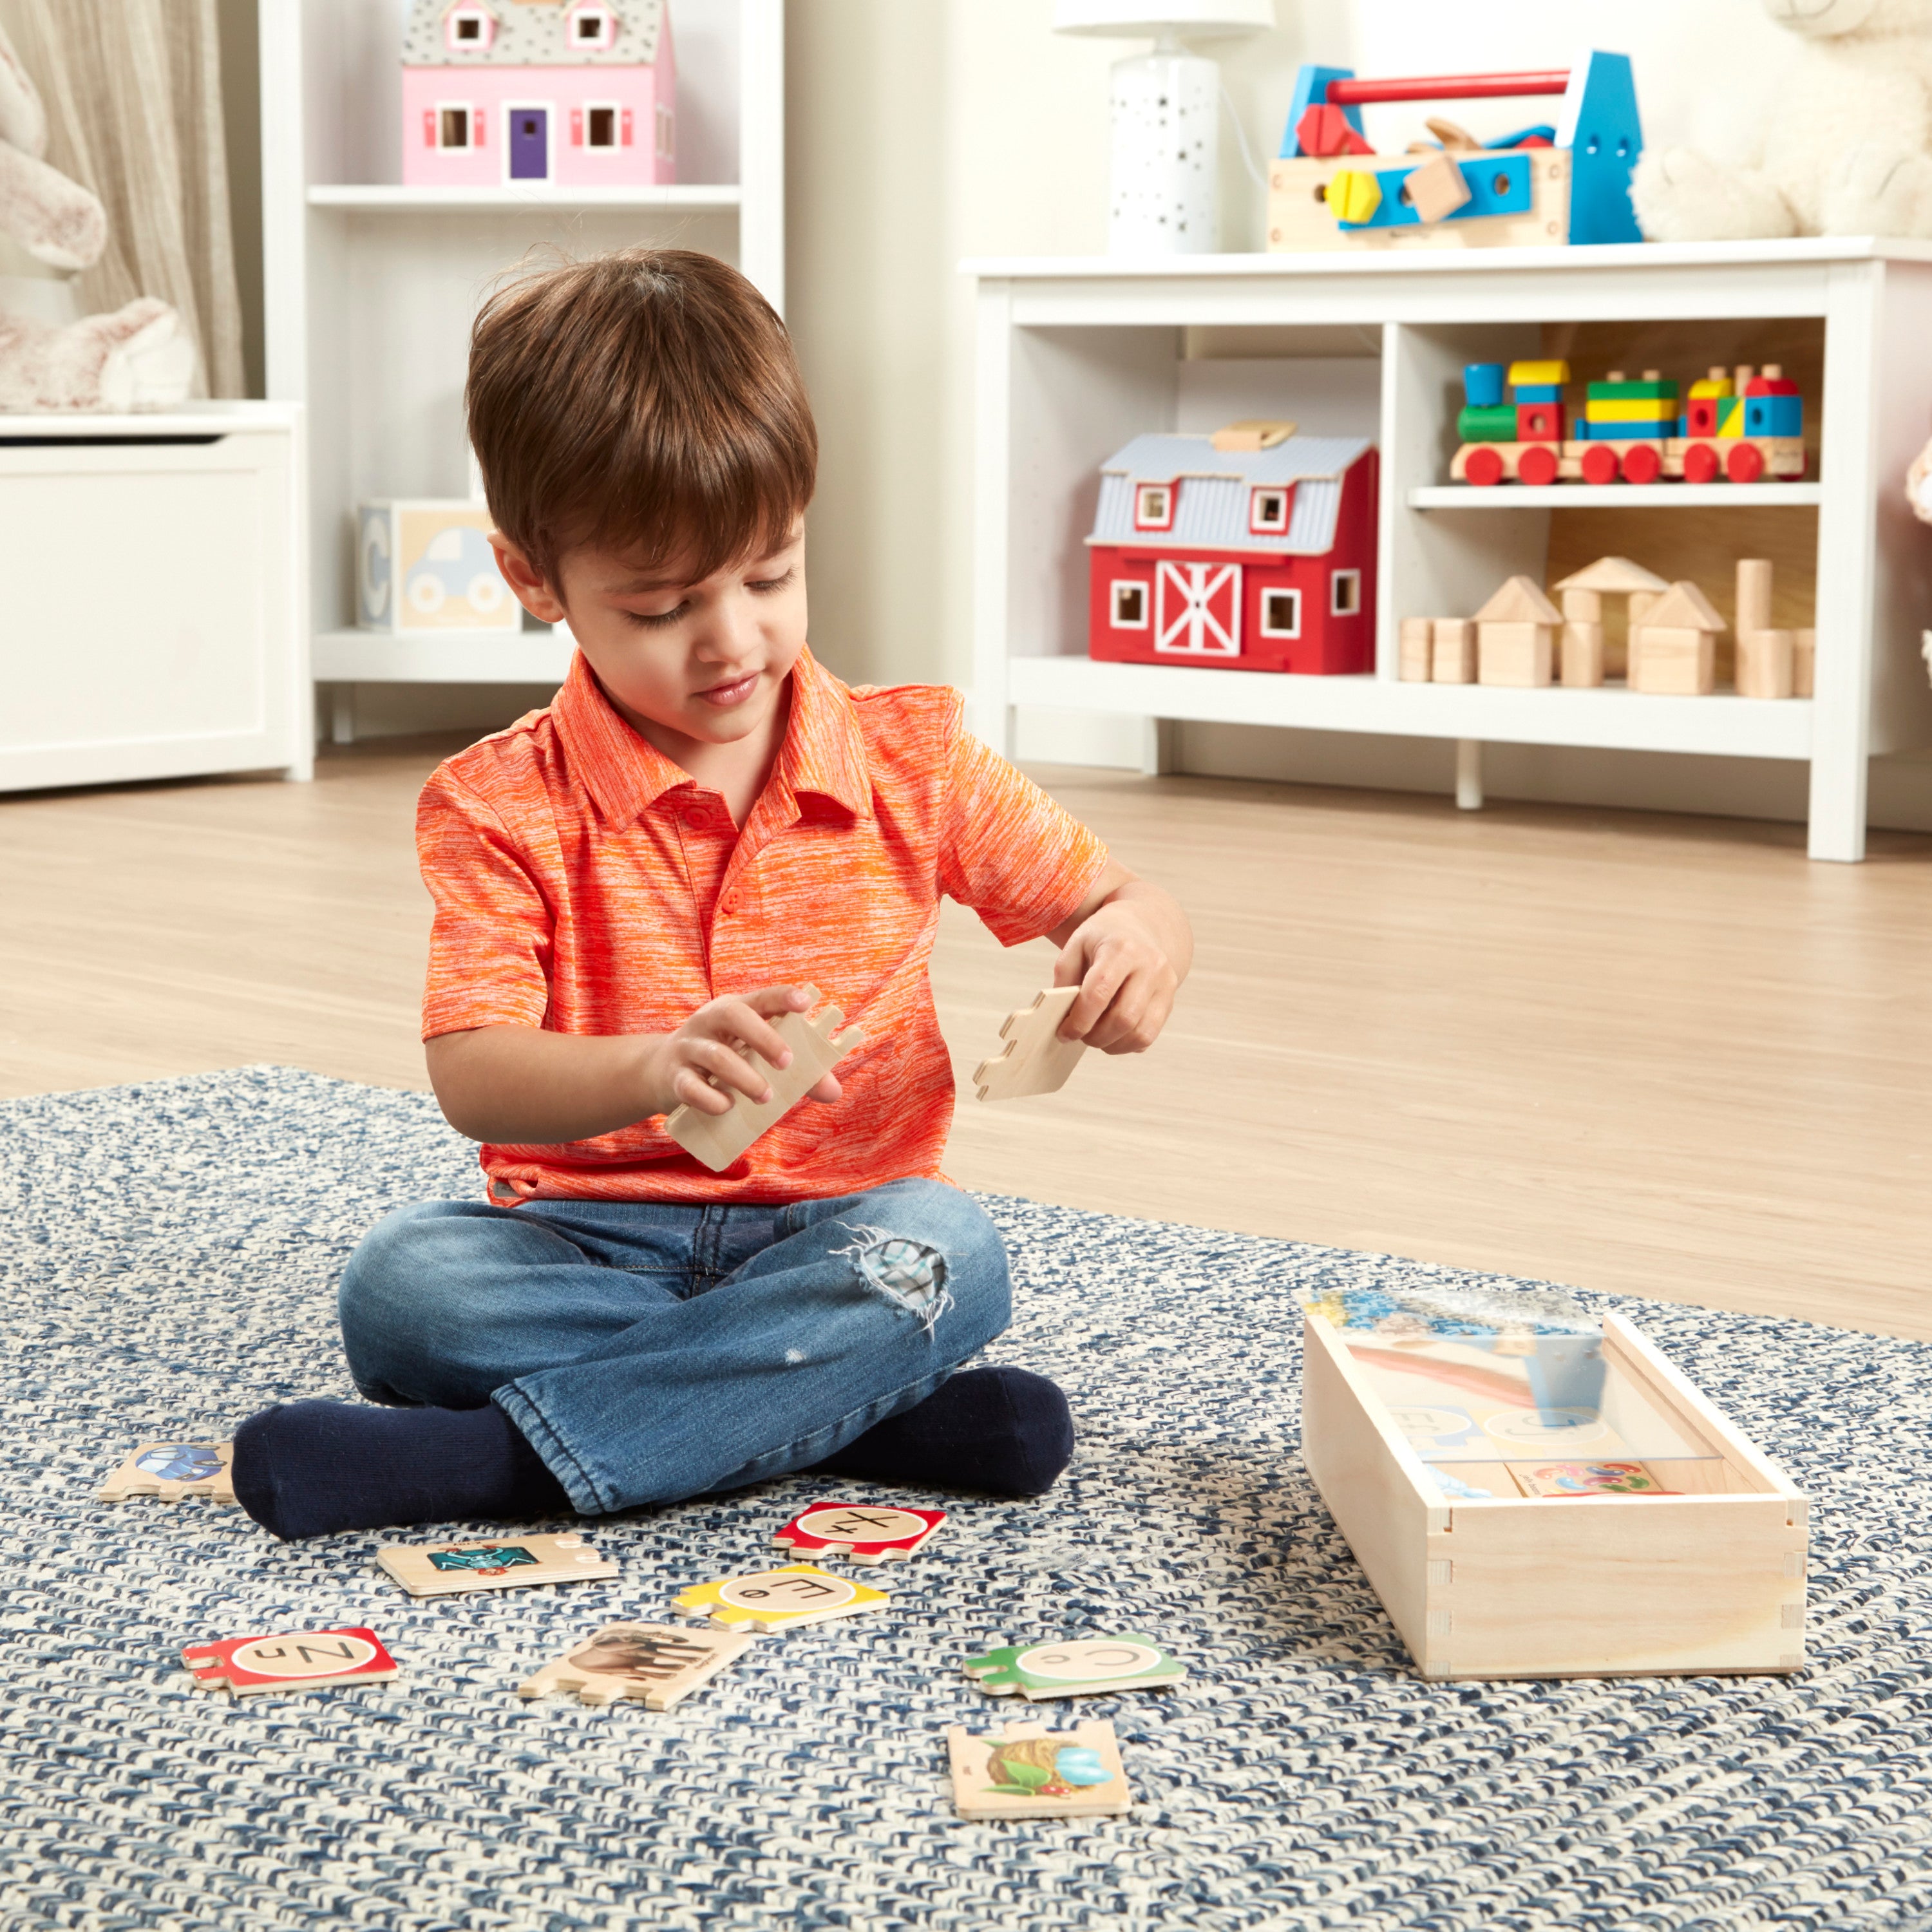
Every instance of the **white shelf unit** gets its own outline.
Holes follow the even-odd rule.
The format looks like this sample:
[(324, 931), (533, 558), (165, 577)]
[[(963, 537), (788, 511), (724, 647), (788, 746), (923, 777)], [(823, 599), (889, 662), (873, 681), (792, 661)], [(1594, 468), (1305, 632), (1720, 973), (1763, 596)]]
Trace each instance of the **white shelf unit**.
[(782, 314), (784, 301), (783, 0), (669, 0), (671, 33), (678, 65), (679, 184), (604, 189), (413, 188), (400, 184), (400, 0), (260, 0), (267, 386), (269, 397), (308, 405), (312, 674), (330, 698), (334, 736), (353, 736), (355, 688), (364, 683), (554, 683), (567, 670), (572, 646), (564, 632), (388, 636), (355, 628), (351, 515), (358, 501), (381, 496), (464, 496), (469, 486), (461, 402), (470, 328), (478, 305), (502, 276), (545, 245), (581, 255), (649, 242), (703, 249), (734, 262)]
[[(1868, 764), (1871, 754), (1932, 744), (1932, 700), (1918, 647), (1932, 604), (1932, 536), (1910, 516), (1901, 483), (1932, 418), (1932, 246), (1859, 237), (1780, 242), (1291, 256), (1004, 260), (968, 263), (977, 282), (974, 701), (982, 735), (1010, 748), (1016, 706), (1137, 716), (1150, 721), (1148, 768), (1160, 769), (1162, 720), (1177, 719), (1624, 750), (1760, 757), (1809, 764), (1810, 856), (1852, 862), (1864, 856)], [(1088, 535), (1103, 459), (1139, 431), (1208, 425), (1183, 420), (1189, 389), (1214, 372), (1185, 359), (1189, 329), (1306, 332), (1311, 357), (1329, 357), (1345, 331), (1379, 362), (1378, 394), (1358, 424), (1382, 449), (1377, 668), (1372, 676), (1330, 677), (1095, 662), (1087, 658)], [(1471, 611), (1514, 571), (1542, 577), (1552, 508), (1694, 506), (1810, 511), (1817, 523), (1816, 696), (1809, 700), (1643, 697), (1616, 685), (1590, 692), (1404, 684), (1396, 678), (1399, 618)], [(1793, 484), (1468, 489), (1445, 484), (1462, 363), (1537, 352), (1542, 324), (1749, 320), (1822, 317), (1825, 340), (1819, 476)], [(1329, 406), (1313, 384), (1297, 393), (1292, 358), (1250, 364), (1250, 390), (1209, 381), (1226, 413), (1299, 416)]]

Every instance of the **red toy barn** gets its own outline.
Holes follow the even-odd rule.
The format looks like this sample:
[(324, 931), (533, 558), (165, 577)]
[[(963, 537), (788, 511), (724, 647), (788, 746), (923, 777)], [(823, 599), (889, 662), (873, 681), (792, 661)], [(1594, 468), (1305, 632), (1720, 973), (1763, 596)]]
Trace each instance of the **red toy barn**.
[(1090, 544), (1090, 656), (1096, 659), (1329, 674), (1370, 672), (1374, 659), (1377, 455), (1367, 440), (1282, 434), (1270, 426), (1240, 424), (1213, 434), (1151, 434), (1137, 437), (1102, 466), (1099, 505)]

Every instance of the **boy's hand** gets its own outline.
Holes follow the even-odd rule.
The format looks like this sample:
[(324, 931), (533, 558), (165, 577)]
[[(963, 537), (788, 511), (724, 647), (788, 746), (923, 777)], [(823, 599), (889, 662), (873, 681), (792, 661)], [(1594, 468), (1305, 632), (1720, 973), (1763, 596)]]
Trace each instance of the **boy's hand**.
[(1055, 966), (1054, 986), (1080, 985), (1082, 989), (1058, 1030), (1063, 1040), (1084, 1039), (1088, 1045), (1112, 1054), (1143, 1052), (1157, 1038), (1171, 1012), (1180, 979), (1154, 920), (1130, 898), (1114, 896), (1090, 914), (1068, 938)]
[[(765, 1075), (743, 1056), (742, 1048), (752, 1048), (772, 1066), (782, 1069), (793, 1057), (770, 1020), (789, 1012), (805, 1012), (812, 1003), (806, 992), (796, 986), (780, 986), (712, 1000), (671, 1034), (651, 1037), (646, 1048), (645, 1070), (650, 1101), (646, 1112), (668, 1114), (682, 1103), (709, 1115), (728, 1112), (736, 1092), (755, 1103), (769, 1100), (771, 1090)], [(808, 1097), (823, 1102), (837, 1101), (842, 1091), (836, 1078), (829, 1072), (808, 1090)]]

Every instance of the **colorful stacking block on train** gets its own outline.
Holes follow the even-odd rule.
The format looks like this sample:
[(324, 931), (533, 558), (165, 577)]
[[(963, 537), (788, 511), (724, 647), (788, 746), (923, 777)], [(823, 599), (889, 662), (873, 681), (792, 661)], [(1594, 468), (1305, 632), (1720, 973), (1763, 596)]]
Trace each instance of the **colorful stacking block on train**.
[(1604, 380), (1588, 383), (1584, 420), (1576, 426), (1576, 440), (1663, 440), (1678, 434), (1679, 388), (1676, 381), (1663, 379), (1657, 370), (1645, 370), (1639, 380), (1629, 380), (1622, 371), (1612, 370)]

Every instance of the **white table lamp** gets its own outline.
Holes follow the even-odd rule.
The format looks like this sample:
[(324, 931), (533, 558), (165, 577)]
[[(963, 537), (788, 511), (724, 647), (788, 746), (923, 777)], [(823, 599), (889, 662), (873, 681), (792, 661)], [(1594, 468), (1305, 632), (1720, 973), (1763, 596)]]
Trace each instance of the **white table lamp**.
[(1210, 253), (1216, 250), (1220, 82), (1217, 63), (1184, 46), (1182, 40), (1244, 35), (1274, 26), (1274, 0), (1054, 0), (1054, 30), (1099, 37), (1154, 38), (1150, 53), (1120, 60), (1112, 69), (1112, 139), (1110, 194), (1109, 250), (1117, 254)]

